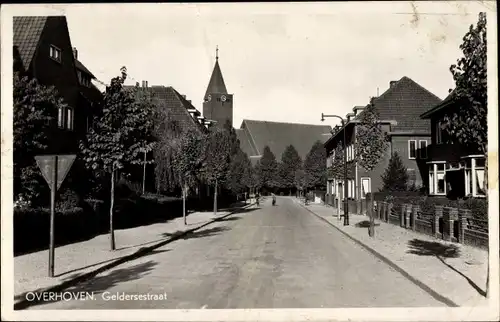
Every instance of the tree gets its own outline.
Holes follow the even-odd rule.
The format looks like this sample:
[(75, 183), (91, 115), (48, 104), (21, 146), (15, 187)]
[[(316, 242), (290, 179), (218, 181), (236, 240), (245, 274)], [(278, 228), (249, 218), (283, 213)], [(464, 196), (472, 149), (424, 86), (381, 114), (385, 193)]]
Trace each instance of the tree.
[(120, 76), (113, 78), (106, 89), (100, 111), (94, 118), (94, 127), (89, 130), (85, 142), (81, 142), (81, 153), (88, 168), (106, 173), (111, 181), (110, 198), (110, 238), (111, 250), (115, 250), (115, 242), (113, 224), (114, 200), (116, 174), (118, 170), (125, 171), (127, 165), (143, 163), (142, 156), (143, 151), (152, 149), (154, 142), (150, 141), (153, 124), (152, 119), (152, 104), (143, 104), (135, 93), (124, 89), (123, 84), (127, 76), (126, 68), (122, 67)]
[(290, 196), (292, 188), (296, 187), (295, 180), (295, 175), (297, 170), (301, 167), (302, 161), (297, 151), (293, 145), (289, 145), (282, 154), (280, 166), (279, 167), (280, 183), (283, 188), (290, 189)]
[(13, 86), (13, 136), (14, 190), (15, 199), (21, 199), (27, 201), (29, 204), (39, 197), (41, 192), (46, 186), (40, 172), (37, 167), (34, 156), (44, 151), (48, 148), (52, 136), (57, 130), (56, 117), (59, 109), (64, 109), (66, 105), (63, 100), (58, 94), (54, 87), (47, 87), (38, 83), (36, 79), (29, 79), (26, 77), (21, 77), (18, 73), (14, 73)]
[(232, 147), (230, 135), (226, 129), (215, 126), (210, 129), (208, 141), (208, 146), (206, 150), (206, 161), (203, 168), (203, 177), (209, 184), (214, 186), (214, 215), (217, 211), (217, 198), (219, 186), (224, 184), (227, 178), (230, 167)]
[(383, 184), (383, 191), (406, 191), (408, 188), (408, 183), (409, 177), (407, 171), (399, 154), (395, 152), (390, 159), (389, 164), (387, 168), (382, 176)]
[(379, 120), (379, 115), (375, 107), (374, 98), (371, 98), (370, 104), (362, 111), (358, 118), (359, 122), (356, 126), (356, 135), (355, 154), (358, 164), (368, 172), (373, 170), (383, 157), (388, 147), (388, 142), (386, 134), (382, 130)]
[(188, 189), (193, 187), (198, 184), (200, 180), (201, 170), (206, 157), (205, 152), (205, 146), (206, 138), (198, 133), (191, 130), (184, 134), (175, 152), (174, 168), (178, 176), (178, 181), (181, 185), (183, 201), (183, 216), (185, 226), (186, 224), (186, 197)]
[(307, 155), (304, 162), (304, 170), (306, 174), (306, 188), (317, 188), (326, 186), (327, 177), (326, 166), (326, 151), (323, 145), (320, 141), (316, 141)]
[(300, 167), (295, 171), (294, 184), (298, 191), (302, 191), (305, 188), (306, 184), (306, 174), (302, 167)]
[(257, 168), (258, 184), (259, 187), (264, 188), (273, 189), (278, 186), (278, 176), (277, 178), (278, 165), (275, 156), (269, 147), (265, 145), (261, 159), (259, 160)]
[(251, 163), (247, 155), (242, 150), (238, 148), (237, 152), (232, 158), (230, 168), (229, 176), (227, 182), (229, 188), (233, 193), (238, 194), (242, 193), (252, 186), (252, 184), (250, 181), (252, 178), (252, 172), (251, 174), (252, 167)]
[(446, 115), (442, 126), (453, 140), (463, 144), (476, 147), (483, 153), (487, 153), (487, 54), (486, 13), (479, 13), (479, 19), (475, 28), (472, 24), (464, 37), (460, 48), (463, 52), (463, 57), (457, 60), (457, 64), (451, 65), (450, 70), (453, 76), (455, 83), (455, 88), (450, 94), (452, 99), (465, 104)]
[(173, 191), (175, 188), (180, 186), (174, 165), (176, 152), (179, 147), (183, 132), (178, 122), (173, 117), (168, 109), (159, 105), (155, 112), (155, 135), (157, 143), (154, 150), (155, 176), (157, 190), (157, 194), (161, 191)]
[[(456, 64), (450, 65), (450, 72), (452, 73), (455, 83), (455, 88), (450, 95), (453, 100), (461, 105), (460, 107), (445, 115), (442, 126), (452, 140), (467, 146), (475, 148), (485, 154), (485, 161), (484, 182), (486, 192), (488, 188), (488, 151), (487, 146), (488, 142), (487, 129), (487, 27), (486, 12), (480, 12), (476, 26), (471, 25), (468, 31), (463, 38), (463, 43), (459, 46), (463, 53), (463, 57), (459, 58)], [(490, 284), (489, 274), (490, 270), (488, 262), (487, 284), (486, 289), (487, 297), (489, 294), (489, 282)]]

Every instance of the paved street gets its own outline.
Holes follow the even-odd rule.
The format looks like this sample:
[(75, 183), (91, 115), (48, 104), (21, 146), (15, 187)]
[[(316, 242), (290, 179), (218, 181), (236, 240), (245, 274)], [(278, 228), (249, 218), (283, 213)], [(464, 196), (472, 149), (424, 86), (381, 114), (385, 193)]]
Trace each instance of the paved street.
[[(441, 306), (445, 305), (435, 299), (387, 265), (297, 204), (290, 198), (278, 198), (278, 206), (272, 207), (269, 199), (255, 209), (231, 216), (177, 241), (157, 249), (155, 253), (121, 265), (67, 291), (76, 292), (96, 292), (94, 300), (61, 301), (34, 305), (30, 309), (150, 309), (296, 308), (335, 307), (392, 307)], [(168, 300), (116, 301), (102, 299), (102, 294), (109, 295), (123, 292), (127, 294), (167, 294)]]

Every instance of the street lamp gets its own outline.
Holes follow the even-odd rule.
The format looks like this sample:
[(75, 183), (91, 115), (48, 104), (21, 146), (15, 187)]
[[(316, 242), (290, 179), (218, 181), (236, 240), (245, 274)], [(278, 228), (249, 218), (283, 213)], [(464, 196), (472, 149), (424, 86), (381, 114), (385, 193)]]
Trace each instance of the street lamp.
[(347, 162), (346, 139), (346, 129), (344, 128), (346, 124), (346, 121), (341, 117), (337, 115), (326, 115), (322, 113), (321, 116), (321, 121), (325, 121), (325, 118), (337, 118), (341, 120), (341, 124), (344, 132), (343, 135), (344, 155), (343, 159), (344, 167), (344, 226), (349, 225), (348, 204), (347, 196), (348, 196), (347, 172)]

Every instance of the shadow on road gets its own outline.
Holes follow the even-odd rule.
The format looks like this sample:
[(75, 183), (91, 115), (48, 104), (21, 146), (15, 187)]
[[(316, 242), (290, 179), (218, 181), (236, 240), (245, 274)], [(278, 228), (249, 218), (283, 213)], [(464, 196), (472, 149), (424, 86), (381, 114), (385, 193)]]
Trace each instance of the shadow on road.
[[(213, 236), (224, 231), (226, 231), (230, 229), (226, 227), (212, 227), (214, 228), (209, 228), (196, 231), (188, 233), (179, 238), (184, 240), (196, 238), (208, 237)], [(165, 237), (175, 237), (180, 235), (184, 233), (183, 231), (175, 231), (177, 232), (169, 233), (163, 233), (162, 236)]]
[[(64, 279), (62, 283), (71, 283), (71, 286), (65, 287), (64, 294), (73, 294), (80, 292), (88, 293), (92, 293), (99, 298), (99, 294), (114, 286), (124, 282), (140, 279), (151, 271), (158, 263), (151, 260), (145, 263), (139, 264), (126, 268), (122, 268), (111, 271), (108, 274), (97, 276), (98, 274), (110, 269), (110, 267), (102, 268), (92, 272), (92, 276), (86, 276), (84, 281), (78, 281), (79, 277), (83, 277), (83, 274), (74, 274)], [(57, 302), (65, 299), (60, 297), (44, 298), (41, 297), (44, 293), (42, 289), (31, 292), (27, 292), (14, 297), (14, 301), (21, 301), (13, 306), (15, 310), (19, 310), (34, 306)], [(39, 294), (40, 298), (36, 298), (33, 300), (27, 300), (27, 293), (32, 293)], [(149, 252), (147, 255), (153, 255), (169, 251), (167, 250)], [(63, 294), (61, 291), (53, 291), (59, 294)]]
[(451, 244), (444, 244), (437, 242), (433, 242), (417, 239), (413, 239), (408, 242), (409, 251), (408, 249), (407, 253), (408, 253), (420, 256), (434, 256), (442, 262), (446, 266), (460, 275), (467, 280), (470, 285), (480, 294), (486, 298), (486, 292), (467, 276), (451, 265), (446, 262), (446, 258), (459, 258), (461, 255), (459, 247), (455, 245)]
[[(366, 220), (355, 224), (355, 227), (360, 228), (369, 228), (370, 226), (370, 221)], [(374, 223), (374, 226), (380, 226), (380, 224)]]

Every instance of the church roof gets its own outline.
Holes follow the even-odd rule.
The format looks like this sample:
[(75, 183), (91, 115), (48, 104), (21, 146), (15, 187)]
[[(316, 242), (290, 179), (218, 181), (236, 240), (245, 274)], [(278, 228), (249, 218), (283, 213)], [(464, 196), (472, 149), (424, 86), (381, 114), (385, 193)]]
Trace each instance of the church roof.
[(281, 155), (289, 144), (293, 145), (302, 159), (304, 160), (314, 143), (319, 140), (324, 143), (331, 135), (331, 127), (327, 125), (319, 125), (292, 123), (275, 122), (254, 120), (247, 120), (245, 119), (237, 133), (241, 148), (249, 157), (262, 155), (265, 146), (267, 145), (275, 155), (277, 160), (281, 160)]
[(217, 57), (216, 61), (210, 80), (205, 94), (205, 98), (211, 93), (228, 94), (227, 91), (222, 74), (219, 64), (218, 59)]

